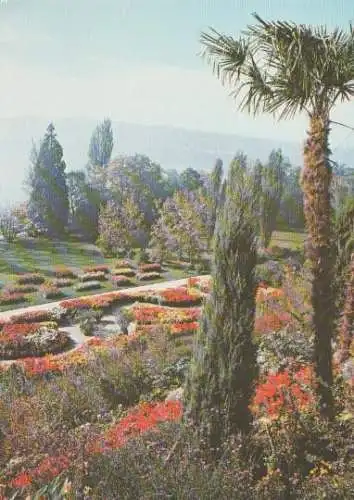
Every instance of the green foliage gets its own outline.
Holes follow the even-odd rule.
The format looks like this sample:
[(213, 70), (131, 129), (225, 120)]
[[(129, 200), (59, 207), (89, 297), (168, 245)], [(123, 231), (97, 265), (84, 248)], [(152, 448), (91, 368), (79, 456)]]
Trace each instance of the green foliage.
[(212, 293), (205, 303), (196, 342), (195, 350), (186, 387), (186, 397), (187, 416), (199, 429), (212, 453), (216, 452), (221, 443), (231, 434), (249, 431), (251, 420), (249, 405), (257, 372), (256, 361), (256, 349), (252, 341), (255, 312), (255, 274), (256, 259), (254, 182), (242, 167), (241, 162), (232, 164), (228, 175), (226, 200), (218, 218), (215, 233), (215, 242), (212, 274), (213, 280)]

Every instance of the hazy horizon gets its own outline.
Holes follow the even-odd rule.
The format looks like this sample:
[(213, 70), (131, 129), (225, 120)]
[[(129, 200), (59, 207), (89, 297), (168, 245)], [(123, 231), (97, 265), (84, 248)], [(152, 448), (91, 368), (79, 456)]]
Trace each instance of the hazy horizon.
[[(301, 23), (326, 24), (330, 29), (338, 25), (347, 29), (353, 16), (354, 10), (349, 0), (333, 2), (329, 0), (300, 0), (296, 2), (260, 0), (224, 0), (220, 2), (205, 0), (151, 0), (148, 4), (142, 0), (13, 0), (0, 3), (0, 52), (2, 75), (0, 83), (0, 121), (18, 119), (23, 129), (37, 119), (56, 122), (60, 120), (92, 120), (97, 123), (107, 116), (115, 122), (142, 125), (182, 128), (191, 131), (233, 135), (299, 144), (305, 140), (307, 122), (304, 116), (277, 124), (271, 116), (260, 116), (255, 119), (238, 111), (234, 102), (212, 72), (211, 67), (197, 54), (200, 50), (200, 34), (211, 26), (222, 32), (236, 36), (253, 21), (251, 12), (255, 11), (265, 19), (286, 19)], [(44, 135), (46, 124), (39, 130), (24, 130), (28, 136), (7, 138), (7, 129), (5, 125), (1, 129), (0, 146), (4, 151), (0, 154), (1, 193), (9, 193), (10, 198), (19, 194), (13, 183), (22, 182), (28, 168), (28, 156), (32, 137), (37, 141)], [(354, 150), (354, 134), (343, 127), (333, 126), (331, 143), (335, 153), (344, 148)], [(334, 120), (353, 126), (354, 103), (338, 105), (332, 116)], [(86, 157), (91, 130), (86, 138), (86, 146), (79, 140), (81, 150), (75, 157)], [(81, 131), (58, 131), (59, 140), (64, 136)], [(258, 156), (256, 151), (245, 151), (249, 156)], [(217, 149), (214, 144), (209, 144), (209, 150)], [(12, 175), (7, 175), (10, 162)], [(119, 136), (116, 149), (120, 151)], [(65, 141), (61, 141), (65, 152)]]

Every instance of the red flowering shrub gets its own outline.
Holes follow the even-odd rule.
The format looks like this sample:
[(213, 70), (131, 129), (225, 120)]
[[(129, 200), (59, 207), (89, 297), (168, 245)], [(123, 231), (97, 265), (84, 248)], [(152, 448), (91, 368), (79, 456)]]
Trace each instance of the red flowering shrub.
[(21, 285), (32, 284), (36, 285), (44, 283), (45, 279), (44, 277), (39, 274), (35, 273), (31, 274), (26, 274), (22, 275), (17, 278), (17, 283)]
[(121, 419), (119, 423), (114, 425), (106, 432), (101, 441), (97, 443), (91, 448), (90, 452), (102, 452), (105, 450), (118, 448), (124, 445), (129, 438), (150, 430), (156, 427), (159, 423), (169, 421), (177, 421), (182, 417), (183, 411), (182, 405), (180, 401), (166, 401), (168, 402), (150, 403), (142, 403), (135, 408), (125, 417)]
[(256, 417), (264, 415), (271, 418), (277, 418), (281, 414), (285, 412), (292, 412), (294, 409), (301, 410), (311, 405), (314, 401), (313, 389), (315, 384), (314, 372), (312, 366), (303, 366), (294, 373), (288, 370), (274, 374), (269, 374), (264, 382), (258, 385), (256, 391), (251, 408)]
[(157, 272), (161, 272), (162, 269), (160, 264), (158, 263), (153, 263), (149, 264), (143, 264), (139, 266), (140, 273), (141, 272), (143, 273), (148, 272), (152, 272), (156, 271)]

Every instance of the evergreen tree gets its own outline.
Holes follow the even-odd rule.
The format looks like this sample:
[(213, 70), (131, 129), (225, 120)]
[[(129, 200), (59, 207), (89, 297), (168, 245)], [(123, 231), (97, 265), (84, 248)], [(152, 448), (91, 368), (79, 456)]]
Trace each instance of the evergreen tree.
[(212, 291), (204, 306), (202, 318), (196, 340), (195, 350), (186, 384), (185, 393), (186, 417), (196, 425), (208, 448), (215, 451), (232, 434), (240, 432), (246, 433), (250, 430), (251, 418), (249, 406), (252, 395), (254, 382), (257, 375), (256, 348), (252, 341), (255, 313), (255, 268), (257, 259), (255, 229), (255, 191), (254, 180), (249, 177), (240, 162), (234, 162), (229, 171), (226, 192), (226, 200), (216, 222), (212, 276), (213, 282)]
[(48, 127), (38, 153), (34, 147), (31, 154), (32, 167), (29, 177), (30, 196), (29, 203), (29, 217), (33, 224), (41, 230), (51, 236), (62, 236), (68, 223), (69, 208), (68, 195), (65, 172), (66, 165), (63, 159), (63, 150), (56, 136), (54, 125), (51, 123)]

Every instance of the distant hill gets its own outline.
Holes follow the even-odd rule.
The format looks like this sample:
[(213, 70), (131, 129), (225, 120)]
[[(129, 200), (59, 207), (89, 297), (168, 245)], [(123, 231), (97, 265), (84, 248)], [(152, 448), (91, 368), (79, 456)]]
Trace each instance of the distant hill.
[[(252, 161), (258, 158), (265, 160), (272, 149), (280, 147), (293, 164), (301, 165), (301, 141), (296, 143), (274, 140), (246, 137), (239, 135), (212, 133), (176, 128), (168, 126), (151, 126), (117, 122), (113, 122), (115, 141), (114, 155), (121, 153), (128, 154), (143, 153), (160, 163), (164, 169), (175, 169), (179, 171), (189, 166), (201, 170), (210, 170), (213, 166), (216, 158), (220, 157), (227, 166), (238, 150), (243, 150)], [(0, 119), (0, 202), (20, 201), (27, 197), (21, 188), (28, 169), (32, 138), (37, 142), (43, 135), (50, 120), (39, 118), (16, 118), (12, 119)], [(92, 132), (99, 120), (85, 118), (69, 118), (54, 120), (59, 139), (64, 149), (65, 159), (69, 170), (80, 169), (86, 165), (88, 145)], [(353, 151), (337, 151), (341, 161), (350, 163), (350, 158), (354, 156)]]

